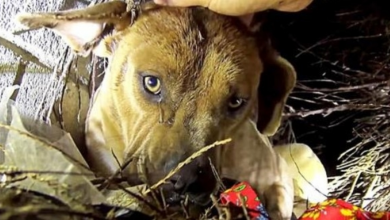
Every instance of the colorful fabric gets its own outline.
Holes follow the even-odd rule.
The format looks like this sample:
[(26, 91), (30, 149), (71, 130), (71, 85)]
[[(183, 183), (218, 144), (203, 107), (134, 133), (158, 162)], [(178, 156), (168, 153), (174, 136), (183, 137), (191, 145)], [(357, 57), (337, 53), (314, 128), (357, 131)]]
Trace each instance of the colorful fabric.
[(268, 214), (266, 212), (264, 207), (261, 203), (256, 193), (252, 188), (247, 182), (242, 182), (235, 185), (221, 194), (220, 199), (221, 197), (221, 203), (225, 205), (230, 204), (237, 206), (241, 206), (241, 201), (244, 201), (245, 206), (248, 211), (249, 216), (253, 219), (260, 220), (269, 220)]
[(325, 201), (317, 204), (309, 208), (299, 219), (300, 220), (360, 220), (390, 220), (390, 212), (371, 212), (365, 211), (361, 208), (357, 206), (351, 204), (339, 199), (329, 199)]
[[(298, 220), (390, 220), (390, 212), (368, 212), (359, 207), (346, 202), (340, 199), (329, 199), (325, 201), (314, 205), (304, 212)], [(241, 201), (243, 201), (250, 217), (255, 220), (269, 220), (269, 217), (255, 192), (247, 182), (242, 182), (235, 185), (221, 194), (221, 203), (225, 205), (230, 204), (240, 207), (241, 205)]]

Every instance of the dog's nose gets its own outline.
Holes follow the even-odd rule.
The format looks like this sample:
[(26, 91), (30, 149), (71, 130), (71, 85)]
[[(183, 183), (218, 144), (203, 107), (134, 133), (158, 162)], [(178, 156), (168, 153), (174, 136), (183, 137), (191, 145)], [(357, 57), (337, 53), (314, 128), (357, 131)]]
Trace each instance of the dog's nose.
[(196, 202), (202, 203), (209, 199), (210, 195), (213, 191), (216, 185), (216, 179), (212, 171), (211, 166), (209, 162), (205, 163), (201, 157), (199, 159), (183, 166), (178, 172), (169, 179), (173, 190), (176, 195), (172, 197), (172, 202), (179, 202), (174, 200), (179, 200), (179, 197), (184, 197), (184, 195), (188, 195), (190, 199)]
[(186, 186), (185, 182), (181, 177), (180, 175), (174, 175), (170, 180), (170, 181), (173, 185), (173, 188), (175, 192), (181, 193), (185, 190)]
[(205, 172), (204, 168), (200, 167), (195, 168), (191, 169), (186, 169), (183, 167), (186, 172), (181, 172), (174, 175), (170, 180), (173, 186), (174, 191), (177, 193), (181, 194), (188, 193), (195, 194), (199, 193), (199, 192), (202, 187), (202, 180), (208, 177), (205, 177)]

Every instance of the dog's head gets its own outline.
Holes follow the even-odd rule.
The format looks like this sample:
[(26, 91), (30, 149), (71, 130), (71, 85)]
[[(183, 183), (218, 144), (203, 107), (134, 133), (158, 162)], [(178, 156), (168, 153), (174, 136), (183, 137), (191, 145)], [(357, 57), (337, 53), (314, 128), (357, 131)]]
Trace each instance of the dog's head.
[[(126, 12), (126, 4), (119, 1), (114, 1), (80, 10), (55, 13), (22, 15), (18, 17), (21, 23), (33, 28), (45, 27), (54, 31), (64, 39), (73, 50), (83, 55), (87, 55), (91, 52), (98, 56), (109, 58), (110, 64), (103, 83), (101, 92), (106, 93), (107, 105), (99, 106), (113, 112), (113, 121), (120, 131), (124, 146), (112, 146), (115, 152), (124, 158), (141, 149), (155, 169), (169, 171), (191, 154), (208, 145), (222, 139), (231, 137), (244, 121), (249, 119), (257, 108), (260, 130), (267, 134), (273, 134), (279, 125), (285, 101), (295, 82), (295, 73), (289, 62), (272, 52), (259, 52), (264, 43), (257, 41), (253, 33), (236, 18), (220, 15), (203, 8), (163, 8), (155, 7), (142, 13), (131, 26), (131, 15)], [(203, 184), (215, 186), (207, 156), (213, 158), (211, 150), (181, 170), (172, 180), (180, 191), (193, 191), (197, 199), (202, 192), (194, 189), (199, 180), (205, 180), (205, 175), (211, 178)]]

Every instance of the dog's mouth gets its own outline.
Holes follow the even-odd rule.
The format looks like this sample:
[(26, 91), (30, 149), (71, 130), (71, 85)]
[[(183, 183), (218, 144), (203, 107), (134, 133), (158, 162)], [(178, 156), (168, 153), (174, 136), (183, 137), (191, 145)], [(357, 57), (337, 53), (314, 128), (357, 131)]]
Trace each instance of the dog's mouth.
[[(165, 199), (167, 206), (168, 204), (169, 210), (178, 211), (179, 211), (183, 209), (183, 204), (188, 206), (206, 207), (210, 207), (211, 206), (213, 201), (212, 202), (211, 196), (213, 195), (218, 197), (218, 196), (222, 191), (222, 189), (216, 185), (213, 191), (209, 191), (201, 193), (199, 192), (196, 194), (189, 194), (187, 193), (186, 195), (174, 192), (169, 193)], [(222, 178), (222, 183), (224, 187), (229, 188), (238, 183), (238, 181), (232, 179), (226, 178)]]
[(203, 207), (208, 206), (212, 202), (211, 197), (211, 196), (215, 191), (215, 187), (211, 188), (204, 188), (199, 185), (193, 186), (194, 187), (198, 190), (192, 189), (190, 187), (190, 191), (184, 192), (176, 192), (173, 188), (173, 184), (171, 183), (167, 183), (162, 186), (163, 188), (163, 192), (165, 201), (168, 206), (172, 208), (176, 207), (180, 209), (184, 206), (198, 206)]
[(211, 201), (211, 194), (205, 193), (198, 195), (188, 195), (190, 194), (182, 195), (177, 193), (173, 193), (173, 195), (172, 195), (166, 199), (166, 203), (171, 207), (180, 206), (181, 208), (182, 204), (187, 205), (193, 205), (200, 206), (204, 207), (210, 205)]

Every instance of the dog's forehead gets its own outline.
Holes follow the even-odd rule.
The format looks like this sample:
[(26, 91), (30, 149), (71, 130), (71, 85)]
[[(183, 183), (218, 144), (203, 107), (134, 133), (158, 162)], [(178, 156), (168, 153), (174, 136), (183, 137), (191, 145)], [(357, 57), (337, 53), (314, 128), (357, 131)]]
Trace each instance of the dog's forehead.
[[(245, 28), (235, 19), (219, 15), (204, 9), (187, 9), (171, 8), (148, 13), (142, 17), (129, 29), (128, 34), (129, 42), (125, 42), (132, 47), (132, 63), (136, 65), (140, 69), (150, 69), (151, 65), (157, 71), (165, 75), (177, 84), (186, 84), (190, 85), (196, 82), (202, 85), (207, 85), (206, 81), (210, 83), (215, 80), (220, 81), (227, 81), (233, 83), (247, 78), (252, 75), (254, 70), (251, 66), (258, 55), (255, 40)], [(124, 41), (127, 41), (126, 36)]]

